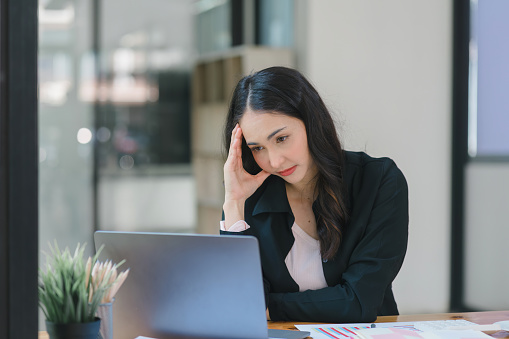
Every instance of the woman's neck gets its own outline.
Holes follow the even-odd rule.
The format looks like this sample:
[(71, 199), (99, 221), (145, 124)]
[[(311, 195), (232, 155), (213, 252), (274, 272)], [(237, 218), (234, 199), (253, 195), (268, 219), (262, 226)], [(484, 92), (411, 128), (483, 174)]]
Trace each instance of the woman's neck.
[(292, 184), (287, 182), (285, 183), (286, 187), (287, 194), (289, 198), (298, 199), (303, 202), (306, 201), (310, 201), (312, 204), (317, 198), (316, 186), (319, 175), (319, 172), (316, 165), (312, 165), (305, 176), (300, 182)]
[(287, 182), (285, 183), (288, 199), (295, 199), (304, 202), (309, 201), (307, 202), (313, 203), (316, 198), (316, 189), (315, 191), (316, 183), (316, 178), (315, 178), (307, 182), (302, 182), (294, 184), (291, 184)]

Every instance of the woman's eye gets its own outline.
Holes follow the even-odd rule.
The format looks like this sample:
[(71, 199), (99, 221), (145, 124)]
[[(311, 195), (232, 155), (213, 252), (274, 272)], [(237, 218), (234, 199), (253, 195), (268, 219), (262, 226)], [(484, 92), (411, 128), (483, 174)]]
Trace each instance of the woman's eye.
[(251, 148), (252, 153), (253, 152), (257, 152), (262, 150), (264, 148), (260, 146), (256, 147)]
[(276, 139), (278, 143), (280, 142), (284, 142), (288, 137), (289, 136), (283, 136), (279, 137)]

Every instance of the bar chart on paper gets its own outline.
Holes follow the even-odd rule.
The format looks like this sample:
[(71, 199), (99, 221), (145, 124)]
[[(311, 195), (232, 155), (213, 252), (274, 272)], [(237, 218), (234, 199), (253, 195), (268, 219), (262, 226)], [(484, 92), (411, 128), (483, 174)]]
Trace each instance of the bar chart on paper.
[[(371, 328), (368, 326), (334, 326), (330, 327), (313, 327), (314, 332), (312, 334), (315, 332), (321, 335), (325, 338), (347, 338), (358, 337), (358, 331), (362, 329), (366, 329)], [(316, 336), (311, 336), (314, 338)]]
[(453, 339), (473, 339), (492, 338), (481, 331), (473, 330), (458, 330), (422, 331), (416, 328), (414, 322), (394, 322), (392, 323), (378, 323), (374, 325), (369, 323), (349, 324), (306, 325), (295, 325), (300, 331), (310, 331), (312, 339), (384, 339), (388, 338), (409, 339), (416, 339), (420, 338), (427, 339), (438, 339), (442, 338)]
[[(332, 339), (363, 338), (361, 331), (373, 328), (371, 323), (358, 323), (356, 324), (339, 324), (317, 325), (296, 325), (297, 328), (302, 331), (310, 331), (312, 339)], [(419, 332), (413, 325), (413, 323), (405, 323), (401, 322), (399, 323), (388, 323), (381, 325), (376, 323), (379, 327), (384, 326), (384, 327), (397, 329), (401, 334), (407, 333), (407, 334)]]

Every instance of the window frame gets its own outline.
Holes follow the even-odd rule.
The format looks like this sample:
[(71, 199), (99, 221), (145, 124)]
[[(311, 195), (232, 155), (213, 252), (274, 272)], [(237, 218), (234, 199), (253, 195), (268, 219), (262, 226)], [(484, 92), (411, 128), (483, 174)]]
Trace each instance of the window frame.
[(37, 0), (0, 0), (0, 7), (0, 338), (36, 338), (38, 331), (38, 291), (37, 287), (38, 275), (38, 126), (37, 65), (38, 33)]

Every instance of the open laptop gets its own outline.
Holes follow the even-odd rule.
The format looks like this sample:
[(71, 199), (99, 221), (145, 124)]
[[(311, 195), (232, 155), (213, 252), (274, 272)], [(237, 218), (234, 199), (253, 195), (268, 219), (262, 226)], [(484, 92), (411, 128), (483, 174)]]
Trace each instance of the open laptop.
[(98, 260), (111, 260), (116, 263), (127, 260), (119, 269), (123, 270), (130, 268), (129, 275), (117, 294), (113, 306), (113, 339), (131, 339), (141, 336), (163, 339), (177, 335), (182, 336), (229, 339), (306, 338), (310, 332), (275, 330), (267, 329), (262, 273), (257, 239), (253, 237), (157, 233), (119, 232), (97, 231), (94, 236), (96, 250), (105, 245)]

